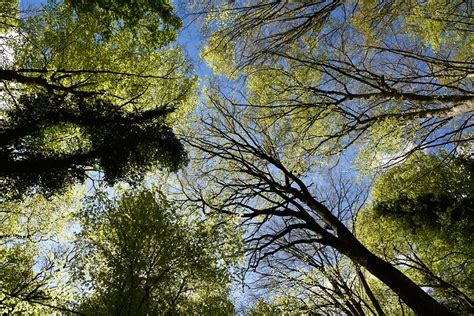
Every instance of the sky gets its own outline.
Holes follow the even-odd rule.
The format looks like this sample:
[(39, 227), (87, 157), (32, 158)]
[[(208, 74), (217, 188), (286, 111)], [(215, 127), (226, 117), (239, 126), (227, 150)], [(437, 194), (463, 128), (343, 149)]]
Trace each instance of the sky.
[(45, 3), (47, 1), (45, 0), (20, 0), (20, 8), (22, 11), (27, 10), (35, 9), (39, 7), (41, 3)]

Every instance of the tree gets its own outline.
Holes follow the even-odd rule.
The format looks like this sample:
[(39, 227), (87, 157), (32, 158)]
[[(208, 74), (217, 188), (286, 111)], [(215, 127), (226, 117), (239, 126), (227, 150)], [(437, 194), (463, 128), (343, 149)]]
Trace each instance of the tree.
[[(106, 37), (100, 35), (104, 32), (103, 15), (109, 11), (93, 10), (83, 16), (78, 16), (74, 9), (60, 1), (52, 1), (43, 5), (39, 14), (26, 14), (12, 34), (7, 34), (1, 46), (11, 48), (14, 60), (3, 65), (0, 74), (0, 78), (8, 83), (16, 82), (12, 90), (26, 87), (17, 84), (22, 83), (29, 89), (59, 93), (105, 94), (121, 105), (128, 101), (137, 105), (148, 106), (157, 104), (156, 98), (150, 98), (151, 94), (156, 95), (160, 90), (163, 103), (185, 100), (182, 94), (195, 81), (187, 76), (189, 66), (180, 48), (168, 45), (175, 39), (177, 29), (167, 29), (166, 24), (152, 15), (145, 15), (137, 28), (116, 27), (110, 36)], [(140, 33), (150, 33), (145, 25), (155, 23), (153, 40)]]
[[(444, 302), (459, 313), (469, 313), (473, 311), (472, 256), (472, 236), (465, 233), (472, 230), (472, 160), (461, 156), (451, 159), (445, 155), (437, 156), (433, 155), (417, 154), (398, 166), (394, 167), (378, 177), (373, 190), (373, 202), (358, 215), (356, 226), (359, 237), (374, 252), (392, 262), (418, 282), (429, 288), (437, 299)], [(378, 292), (382, 294), (385, 289), (378, 287)], [(390, 299), (386, 299), (385, 305), (389, 305)]]
[[(199, 133), (194, 132), (186, 142), (202, 152), (203, 157), (198, 157), (204, 164), (200, 169), (205, 171), (204, 176), (200, 175), (200, 181), (190, 180), (186, 185), (194, 189), (188, 194), (211, 210), (243, 216), (254, 231), (251, 235), (258, 254), (256, 263), (286, 248), (297, 245), (310, 244), (333, 248), (378, 278), (392, 290), (411, 308), (417, 313), (423, 314), (442, 315), (450, 314), (449, 310), (434, 299), (414, 282), (388, 262), (375, 255), (357, 240), (345, 224), (344, 216), (357, 213), (357, 207), (351, 201), (350, 196), (342, 196), (342, 202), (332, 209), (317, 193), (315, 187), (324, 185), (323, 179), (317, 177), (317, 158), (293, 151), (298, 134), (292, 132), (292, 126), (288, 124), (263, 125), (258, 118), (258, 113), (251, 108), (240, 108), (215, 93), (210, 100), (214, 113), (203, 118), (200, 122), (204, 130)], [(307, 184), (314, 181), (314, 185)]]
[(246, 87), (238, 104), (268, 110), (261, 115), (269, 121), (291, 118), (301, 134), (311, 140), (304, 146), (309, 152), (336, 156), (348, 149), (353, 148), (361, 153), (361, 164), (370, 169), (366, 161), (373, 161), (375, 166), (389, 166), (418, 150), (435, 147), (468, 145), (472, 138), (473, 93), (471, 83), (472, 72), (471, 41), (468, 26), (472, 24), (469, 17), (469, 9), (464, 1), (455, 1), (447, 5), (443, 2), (393, 1), (382, 3), (374, 1), (324, 1), (316, 2), (294, 1), (246, 1), (230, 3), (226, 8), (210, 8), (210, 15), (220, 17), (217, 27), (212, 27), (208, 45), (202, 53), (216, 73), (225, 70), (229, 78), (241, 76), (245, 79)]
[[(264, 297), (276, 314), (283, 315), (296, 311), (305, 315), (333, 314), (362, 315), (370, 314), (385, 315), (377, 298), (367, 282), (364, 270), (359, 266), (333, 248), (316, 243), (291, 243), (295, 240), (305, 240), (312, 237), (304, 230), (292, 230), (289, 236), (279, 236), (281, 232), (285, 230), (287, 223), (278, 221), (273, 221), (264, 228), (264, 234), (253, 228), (247, 241), (250, 245), (250, 266), (256, 276), (252, 275), (249, 279), (254, 281), (248, 286), (256, 288), (255, 292)], [(356, 185), (353, 180), (343, 175), (343, 170), (334, 170), (322, 171), (322, 177), (328, 183), (319, 185), (313, 194), (324, 200), (329, 209), (338, 214), (338, 218), (350, 225), (366, 199), (367, 191), (361, 188), (361, 184)], [(253, 311), (258, 314), (258, 309), (267, 306), (260, 300)], [(269, 251), (270, 242), (274, 243), (278, 252)], [(275, 236), (270, 239), (271, 234)]]
[(68, 98), (43, 94), (39, 95), (23, 95), (14, 109), (7, 112), (0, 128), (0, 188), (2, 192), (9, 192), (12, 197), (19, 196), (29, 189), (35, 188), (50, 194), (65, 185), (86, 179), (88, 171), (97, 170), (104, 172), (106, 182), (113, 183), (120, 180), (138, 180), (153, 166), (160, 166), (175, 170), (186, 161), (186, 155), (181, 144), (165, 121), (166, 116), (171, 110), (167, 108), (160, 108), (143, 111), (125, 111), (107, 100), (91, 97), (87, 98), (75, 96)]
[(463, 240), (463, 248), (468, 249), (471, 243), (470, 236), (454, 236), (454, 232), (461, 231), (470, 231), (472, 223), (472, 215), (470, 211), (473, 207), (472, 194), (474, 190), (472, 178), (473, 174), (473, 163), (471, 157), (456, 156), (452, 158), (445, 153), (438, 155), (433, 154), (427, 155), (421, 153), (412, 157), (400, 165), (390, 169), (377, 178), (373, 191), (374, 203), (373, 207), (376, 215), (389, 218), (399, 222), (409, 230), (416, 234), (425, 231), (432, 231), (448, 243)]
[[(176, 30), (182, 26), (181, 19), (175, 15), (174, 8), (169, 0), (122, 1), (119, 3), (112, 1), (104, 0), (78, 1), (66, 0), (67, 4), (75, 9), (80, 16), (85, 15), (90, 15), (101, 22), (104, 29), (103, 34), (108, 37), (118, 28), (128, 28), (141, 36), (147, 36), (152, 44), (157, 38), (153, 37), (158, 34), (166, 34), (170, 37), (170, 41), (175, 39), (176, 35)], [(161, 24), (162, 28), (158, 28)]]
[[(154, 166), (175, 170), (186, 162), (185, 153), (170, 125), (176, 123), (182, 115), (192, 108), (194, 99), (192, 95), (196, 82), (188, 73), (189, 66), (181, 50), (170, 45), (180, 24), (171, 7), (165, 1), (149, 8), (144, 2), (139, 7), (144, 16), (134, 16), (128, 7), (112, 6), (108, 12), (106, 2), (68, 4), (61, 1), (51, 1), (43, 5), (39, 14), (25, 14), (1, 43), (3, 48), (10, 51), (11, 58), (2, 59), (0, 70), (2, 105), (0, 112), (0, 188), (6, 197), (18, 197), (29, 190), (42, 191), (49, 194), (77, 180), (83, 181), (90, 171), (103, 172), (109, 184), (119, 180), (135, 181)], [(117, 26), (122, 19), (128, 24), (121, 27)], [(153, 42), (145, 33), (152, 33)], [(153, 32), (149, 28), (155, 24)]]
[[(285, 247), (286, 241), (279, 241), (279, 245), (283, 246), (281, 251), (262, 262), (258, 268), (257, 273), (262, 278), (253, 285), (260, 292), (264, 291), (264, 296), (278, 315), (297, 311), (305, 315), (335, 314), (342, 313), (349, 315), (365, 315), (369, 313), (380, 315), (385, 315), (379, 303), (368, 284), (364, 275), (359, 267), (333, 249), (323, 248), (317, 245), (304, 244)], [(267, 307), (264, 302), (260, 301), (251, 309), (258, 316), (258, 310)], [(261, 311), (261, 315), (268, 315)]]
[(3, 33), (7, 32), (16, 26), (17, 22), (17, 17), (19, 2), (19, 0), (15, 1), (2, 0), (0, 3), (0, 33)]
[(170, 204), (160, 192), (144, 191), (124, 194), (118, 201), (102, 200), (101, 204), (94, 201), (84, 213), (83, 229), (79, 242), (86, 251), (82, 253), (77, 267), (85, 287), (79, 310), (85, 314), (112, 314), (123, 315), (131, 313), (138, 315), (185, 314), (232, 314), (233, 306), (228, 297), (229, 274), (222, 256), (229, 255), (219, 250), (219, 244), (226, 238), (225, 231), (207, 224)]
[(22, 201), (14, 201), (2, 202), (0, 209), (0, 271), (0, 312), (10, 314), (48, 314), (53, 311), (74, 312), (70, 303), (76, 285), (70, 277), (71, 273), (71, 265), (75, 258), (77, 251), (72, 245), (74, 224), (74, 213), (78, 206), (78, 197), (80, 190), (76, 187), (48, 199), (38, 194), (34, 196), (25, 197)]
[(99, 7), (87, 6), (84, 2), (50, 1), (41, 5), (41, 10), (20, 11), (18, 1), (1, 1), (0, 6), (0, 49), (2, 53), (0, 60), (0, 268), (0, 311), (8, 313), (46, 314), (54, 312), (79, 313), (75, 308), (76, 285), (73, 281), (71, 265), (77, 263), (77, 256), (82, 250), (74, 247), (72, 234), (78, 227), (74, 217), (80, 194), (72, 184), (89, 178), (105, 178), (109, 184), (124, 180), (135, 183), (148, 171), (157, 167), (175, 171), (186, 162), (186, 153), (170, 126), (176, 123), (194, 104), (192, 93), (197, 82), (189, 73), (189, 65), (181, 49), (171, 44), (176, 36), (181, 21), (175, 16), (172, 6), (163, 1), (161, 7), (147, 7), (145, 2), (141, 3), (139, 15), (134, 15), (130, 8), (116, 6), (108, 12), (105, 2), (95, 2)]

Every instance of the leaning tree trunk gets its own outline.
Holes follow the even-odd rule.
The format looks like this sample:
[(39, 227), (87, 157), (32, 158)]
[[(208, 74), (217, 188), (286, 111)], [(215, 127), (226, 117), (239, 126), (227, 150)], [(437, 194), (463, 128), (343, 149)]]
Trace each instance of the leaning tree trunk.
[(365, 277), (359, 267), (357, 267), (356, 270), (358, 276), (362, 284), (365, 291), (373, 305), (377, 312), (377, 316), (385, 316), (385, 314), (382, 309), (378, 301), (369, 286), (365, 278)]
[(362, 244), (358, 240), (340, 220), (335, 216), (331, 212), (325, 205), (315, 199), (304, 185), (301, 180), (298, 180), (303, 192), (293, 191), (296, 195), (321, 216), (322, 220), (337, 234), (333, 235), (326, 232), (321, 232), (321, 227), (312, 218), (308, 217), (306, 219), (307, 224), (316, 232), (322, 233), (327, 245), (334, 247), (335, 249), (348, 257), (355, 263), (363, 267), (380, 280), (398, 295), (404, 302), (408, 306), (416, 313), (420, 315), (438, 316), (453, 315), (454, 313), (450, 311), (444, 306), (429, 295), (409, 278), (391, 264), (372, 253)]
[(415, 312), (420, 315), (441, 316), (454, 314), (444, 306), (429, 295), (409, 278), (391, 264), (375, 255), (364, 246), (347, 230), (344, 233), (338, 232), (338, 240), (334, 246), (339, 251), (350, 258), (354, 262), (362, 266), (386, 285), (392, 290)]

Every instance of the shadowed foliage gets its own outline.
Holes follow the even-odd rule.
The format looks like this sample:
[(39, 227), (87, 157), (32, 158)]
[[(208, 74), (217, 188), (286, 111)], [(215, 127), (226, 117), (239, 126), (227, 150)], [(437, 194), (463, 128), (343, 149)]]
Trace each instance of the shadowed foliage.
[(102, 171), (106, 182), (113, 183), (120, 180), (139, 181), (145, 172), (158, 165), (174, 171), (186, 162), (185, 151), (171, 129), (163, 122), (170, 109), (162, 108), (138, 112), (127, 112), (103, 99), (97, 98), (87, 98), (76, 96), (69, 98), (41, 94), (39, 95), (25, 95), (20, 98), (17, 107), (8, 112), (6, 117), (1, 121), (0, 132), (0, 162), (1, 191), (12, 190), (13, 197), (33, 188), (49, 193), (77, 180), (84, 181), (88, 171)]

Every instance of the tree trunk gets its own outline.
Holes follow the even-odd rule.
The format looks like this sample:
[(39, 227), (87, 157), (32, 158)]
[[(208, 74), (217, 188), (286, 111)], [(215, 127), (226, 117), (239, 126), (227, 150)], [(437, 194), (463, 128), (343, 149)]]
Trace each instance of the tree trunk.
[(356, 263), (362, 266), (384, 283), (400, 297), (413, 311), (419, 315), (442, 316), (454, 314), (424, 291), (416, 284), (405, 275), (389, 263), (378, 257), (372, 253), (364, 246), (348, 231), (342, 236), (339, 235), (338, 242), (334, 247), (339, 251), (348, 257)]
[[(341, 221), (335, 216), (331, 212), (325, 205), (315, 199), (310, 193), (302, 181), (292, 175), (302, 189), (302, 193), (297, 190), (293, 191), (298, 198), (306, 202), (309, 207), (318, 213), (318, 214), (327, 225), (331, 226), (336, 235), (332, 235), (326, 232), (322, 237), (326, 240), (326, 244), (334, 248), (345, 255), (355, 263), (363, 267), (380, 280), (392, 290), (418, 315), (440, 316), (455, 315), (429, 295), (415, 283), (391, 264), (378, 257), (371, 252), (362, 244), (357, 239)], [(309, 227), (316, 233), (320, 232), (321, 228), (312, 218), (307, 218), (306, 221)]]
[(384, 316), (385, 314), (382, 309), (379, 303), (367, 282), (364, 275), (363, 274), (359, 267), (357, 267), (357, 273), (360, 279), (365, 291), (373, 305), (377, 312), (377, 316)]

